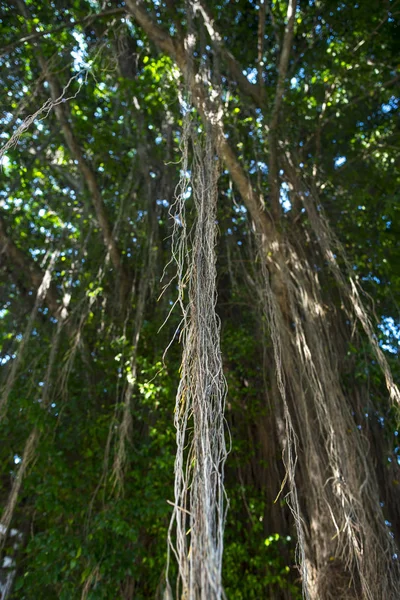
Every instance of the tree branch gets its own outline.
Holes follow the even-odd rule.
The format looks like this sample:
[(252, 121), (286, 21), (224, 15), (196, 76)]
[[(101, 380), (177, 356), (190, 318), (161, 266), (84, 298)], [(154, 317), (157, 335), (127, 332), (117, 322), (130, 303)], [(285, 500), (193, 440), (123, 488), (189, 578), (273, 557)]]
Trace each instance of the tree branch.
[[(198, 10), (201, 14), (206, 28), (214, 46), (219, 52), (231, 75), (236, 81), (243, 94), (250, 97), (260, 107), (263, 102), (263, 96), (262, 91), (264, 86), (261, 77), (262, 88), (259, 81), (259, 86), (250, 83), (245, 75), (243, 75), (243, 68), (234, 56), (224, 45), (222, 36), (217, 29), (214, 21), (209, 15), (205, 7), (204, 2), (199, 1), (194, 3), (194, 8)], [(264, 14), (264, 22), (263, 31), (265, 24), (265, 7), (263, 12), (261, 8), (260, 18)]]
[(215, 140), (217, 152), (229, 172), (234, 183), (238, 189), (252, 219), (267, 261), (271, 270), (271, 284), (276, 294), (284, 315), (288, 314), (286, 289), (282, 279), (282, 273), (281, 268), (276, 260), (276, 253), (279, 248), (279, 235), (271, 218), (263, 209), (260, 200), (256, 195), (246, 173), (227, 140), (224, 132), (222, 120), (222, 108), (218, 104), (216, 99), (211, 100), (209, 90), (210, 82), (207, 82), (207, 88), (200, 83), (201, 79), (188, 69), (190, 58), (185, 50), (184, 44), (178, 39), (174, 45), (171, 40), (167, 42), (157, 26), (144, 11), (142, 0), (127, 0), (127, 6), (133, 15), (143, 27), (147, 35), (165, 52), (171, 51), (170, 56), (175, 58), (177, 64), (184, 76), (194, 104), (204, 122), (211, 130)]
[[(279, 28), (276, 22), (273, 12), (272, 8), (269, 3), (269, 0), (265, 0), (268, 13), (270, 17), (272, 26), (274, 33), (277, 46), (278, 49), (280, 45), (280, 41)], [(279, 5), (277, 4), (277, 5), (279, 9)]]
[(261, 205), (255, 194), (247, 175), (229, 144), (225, 136), (221, 117), (214, 108), (211, 108), (204, 89), (194, 74), (187, 70), (188, 58), (182, 42), (174, 44), (150, 18), (143, 7), (143, 0), (127, 0), (128, 9), (144, 29), (149, 38), (153, 40), (161, 49), (175, 59), (177, 64), (187, 81), (188, 87), (192, 96), (193, 102), (204, 122), (210, 126), (215, 138), (218, 153), (231, 175), (233, 181), (237, 187), (249, 212), (251, 217), (255, 223), (258, 231), (270, 239), (275, 238), (272, 222), (266, 213), (262, 210)]
[(264, 68), (264, 63), (263, 59), (264, 49), (265, 24), (266, 20), (266, 0), (260, 0), (259, 10), (258, 33), (258, 41), (257, 46), (258, 54), (257, 61), (258, 83), (260, 98), (261, 102), (263, 100), (264, 96), (265, 89), (263, 77)]
[(269, 171), (268, 173), (269, 181), (271, 208), (274, 218), (277, 222), (280, 216), (281, 210), (279, 199), (280, 195), (278, 159), (278, 134), (277, 130), (278, 126), (280, 109), (283, 97), (286, 77), (288, 66), (294, 31), (295, 16), (297, 0), (289, 0), (287, 11), (287, 22), (281, 50), (278, 71), (278, 78), (273, 109), (269, 126), (269, 159), (268, 163)]
[(278, 70), (278, 80), (276, 90), (274, 105), (269, 127), (274, 130), (277, 126), (279, 117), (279, 112), (283, 96), (285, 81), (289, 60), (293, 37), (294, 29), (295, 16), (297, 0), (289, 0), (287, 12), (287, 24), (285, 29), (285, 33), (282, 45)]
[(176, 54), (176, 48), (171, 36), (155, 23), (148, 14), (146, 10), (143, 6), (143, 0), (126, 0), (126, 4), (128, 11), (132, 14), (151, 40), (162, 50), (171, 57), (175, 58)]

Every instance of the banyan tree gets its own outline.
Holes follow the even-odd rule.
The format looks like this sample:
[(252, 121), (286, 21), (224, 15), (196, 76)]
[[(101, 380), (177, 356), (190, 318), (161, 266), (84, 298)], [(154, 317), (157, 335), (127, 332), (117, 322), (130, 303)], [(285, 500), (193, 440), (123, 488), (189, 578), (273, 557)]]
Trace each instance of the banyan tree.
[(103, 0), (0, 0), (1, 53), (0, 314), (0, 429), (1, 433), (0, 594), (2, 599), (244, 600), (337, 599), (394, 600), (399, 597), (400, 479), (397, 440), (400, 393), (396, 385), (400, 280), (399, 225), (398, 65), (400, 4), (393, 0), (349, 2), (326, 0)]

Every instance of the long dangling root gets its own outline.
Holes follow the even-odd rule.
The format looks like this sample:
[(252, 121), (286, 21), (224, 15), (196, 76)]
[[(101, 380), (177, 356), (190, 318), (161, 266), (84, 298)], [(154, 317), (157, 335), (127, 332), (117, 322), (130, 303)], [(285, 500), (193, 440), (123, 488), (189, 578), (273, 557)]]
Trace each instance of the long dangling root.
[[(287, 475), (290, 486), (290, 502), (296, 523), (304, 594), (306, 598), (328, 598), (326, 590), (332, 583), (334, 577), (339, 577), (346, 589), (346, 597), (360, 597), (372, 600), (379, 597), (396, 598), (400, 575), (398, 565), (392, 559), (395, 549), (380, 505), (379, 488), (375, 467), (369, 457), (367, 441), (356, 428), (352, 397), (343, 390), (334, 342), (342, 343), (330, 326), (318, 274), (305, 256), (300, 256), (288, 238), (276, 243), (275, 254), (266, 251), (266, 242), (260, 249), (264, 283), (264, 305), (272, 339), (278, 386), (283, 401), (286, 424), (286, 445), (285, 452)], [(299, 477), (303, 488), (300, 502), (297, 492)], [(360, 318), (360, 312), (356, 310), (356, 317)]]
[[(169, 530), (169, 545), (176, 557), (179, 570), (177, 597), (207, 600), (220, 599), (223, 593), (221, 579), (224, 523), (225, 519), (225, 495), (223, 481), (223, 469), (226, 456), (224, 417), (226, 385), (222, 370), (220, 347), (220, 323), (215, 311), (216, 299), (216, 260), (215, 249), (216, 237), (217, 169), (213, 139), (208, 131), (205, 144), (194, 135), (187, 112), (183, 143), (183, 161), (182, 186), (175, 205), (173, 249), (178, 268), (179, 301), (183, 310), (183, 353), (180, 383), (176, 399), (175, 420), (177, 447), (175, 466), (175, 496), (174, 509)], [(188, 235), (184, 202), (187, 195), (188, 154), (190, 137), (193, 143), (194, 158), (191, 170), (191, 185), (196, 214), (191, 253), (188, 252)], [(170, 587), (167, 583), (167, 596), (171, 597)], [(187, 304), (183, 298), (187, 292)], [(188, 265), (185, 273), (184, 262)]]

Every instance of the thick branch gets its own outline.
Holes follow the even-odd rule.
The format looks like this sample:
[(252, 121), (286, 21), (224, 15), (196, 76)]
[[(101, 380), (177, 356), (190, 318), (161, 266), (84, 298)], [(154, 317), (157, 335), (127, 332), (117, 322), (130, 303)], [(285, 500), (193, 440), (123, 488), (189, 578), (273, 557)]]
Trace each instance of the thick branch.
[(151, 40), (162, 50), (171, 57), (175, 58), (176, 49), (174, 43), (169, 34), (160, 27), (151, 19), (143, 5), (143, 0), (126, 0), (126, 4), (128, 11), (132, 14)]
[(287, 12), (287, 22), (281, 50), (278, 71), (278, 78), (273, 109), (269, 126), (269, 159), (268, 163), (269, 171), (269, 181), (271, 208), (275, 220), (278, 221), (280, 214), (280, 188), (279, 183), (278, 152), (278, 128), (279, 114), (284, 92), (285, 82), (288, 66), (294, 31), (295, 16), (297, 0), (289, 0)]
[(259, 10), (258, 33), (258, 42), (257, 46), (258, 54), (257, 61), (258, 83), (259, 91), (260, 95), (260, 99), (263, 100), (265, 88), (264, 87), (263, 75), (264, 69), (264, 62), (263, 58), (264, 50), (265, 23), (266, 19), (266, 0), (260, 0)]
[[(264, 210), (252, 187), (247, 175), (226, 138), (222, 122), (222, 109), (211, 102), (208, 93), (195, 75), (187, 68), (190, 60), (181, 41), (173, 44), (170, 39), (168, 44), (156, 25), (147, 14), (143, 15), (144, 10), (142, 0), (127, 0), (127, 6), (133, 15), (143, 27), (147, 35), (165, 52), (171, 51), (170, 56), (175, 59), (178, 66), (185, 77), (193, 102), (205, 124), (211, 128), (216, 144), (218, 154), (228, 170), (234, 183), (238, 189), (253, 221), (262, 247), (269, 264), (271, 273), (271, 285), (277, 297), (284, 315), (288, 315), (288, 306), (286, 289), (282, 279), (282, 272), (280, 266), (275, 262), (276, 252), (279, 248), (279, 235), (272, 220)], [(270, 252), (273, 259), (269, 260)]]
[(255, 224), (258, 232), (263, 234), (270, 240), (276, 238), (272, 222), (267, 213), (263, 211), (261, 204), (254, 191), (247, 175), (231, 147), (225, 137), (222, 126), (217, 127), (219, 128), (215, 128), (217, 149), (220, 156), (228, 170), (249, 212), (251, 217)]
[(287, 23), (281, 50), (278, 71), (278, 79), (273, 110), (270, 123), (270, 129), (275, 129), (278, 123), (279, 113), (284, 91), (285, 82), (291, 49), (294, 31), (295, 16), (297, 0), (289, 0), (287, 12)]
[[(237, 83), (240, 89), (243, 94), (252, 98), (256, 105), (261, 106), (263, 102), (263, 90), (264, 86), (263, 81), (259, 79), (259, 86), (250, 83), (245, 75), (243, 75), (243, 68), (234, 56), (224, 45), (222, 36), (217, 29), (214, 21), (209, 15), (204, 5), (204, 2), (196, 2), (195, 6), (201, 14), (206, 28), (214, 46), (219, 52), (221, 57), (225, 63), (232, 77)], [(260, 20), (260, 26), (264, 31), (265, 21), (265, 7), (263, 12), (261, 7)], [(264, 26), (262, 23), (262, 15), (264, 15)]]
[[(269, 0), (266, 0), (266, 8), (270, 17), (272, 26), (274, 33), (277, 47), (278, 49), (280, 45), (280, 41), (279, 28), (276, 22), (276, 20), (271, 6)], [(277, 9), (279, 9), (279, 5), (277, 3), (276, 5)]]
[(175, 59), (181, 71), (187, 79), (188, 86), (194, 103), (204, 122), (210, 125), (214, 134), (219, 155), (225, 164), (247, 207), (252, 218), (256, 224), (258, 231), (265, 234), (269, 239), (273, 234), (273, 228), (272, 223), (267, 214), (263, 211), (246, 174), (225, 136), (221, 120), (209, 107), (203, 86), (197, 80), (193, 73), (188, 73), (187, 65), (188, 59), (183, 44), (173, 44), (170, 38), (166, 41), (166, 37), (157, 24), (153, 22), (144, 9), (142, 0), (127, 0), (127, 5), (132, 14), (143, 27), (147, 35), (165, 52)]

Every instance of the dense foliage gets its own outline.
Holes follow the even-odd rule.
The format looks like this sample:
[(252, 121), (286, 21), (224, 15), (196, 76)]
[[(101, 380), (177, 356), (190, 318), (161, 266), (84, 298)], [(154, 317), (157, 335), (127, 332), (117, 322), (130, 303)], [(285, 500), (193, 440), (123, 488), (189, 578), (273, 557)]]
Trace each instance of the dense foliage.
[[(4, 148), (0, 188), (0, 326), (2, 390), (0, 432), (1, 503), (6, 508), (17, 489), (11, 516), (5, 508), (0, 532), (3, 557), (1, 576), (6, 597), (22, 599), (145, 599), (163, 595), (168, 528), (173, 500), (175, 441), (173, 414), (181, 360), (180, 317), (171, 242), (175, 190), (180, 177), (185, 85), (179, 60), (165, 51), (169, 41), (182, 39), (188, 27), (186, 3), (169, 1), (1, 0), (1, 143)], [(208, 2), (208, 30), (199, 11), (195, 19), (201, 45), (192, 62), (205, 61), (220, 96), (224, 134), (266, 214), (273, 214), (279, 231), (295, 242), (310, 222), (294, 188), (290, 168), (313, 189), (346, 253), (348, 264), (365, 291), (363, 299), (377, 320), (375, 334), (396, 374), (400, 316), (396, 300), (400, 291), (398, 98), (399, 4), (395, 1), (334, 2), (330, 0), (301, 1), (295, 11), (294, 33), (277, 126), (279, 217), (272, 202), (271, 173), (274, 140), (265, 126), (273, 121), (286, 19), (287, 0)], [(228, 506), (222, 579), (228, 599), (301, 598), (301, 581), (295, 556), (296, 528), (285, 498), (285, 468), (282, 461), (283, 411), (276, 384), (270, 329), (256, 290), (263, 286), (251, 212), (225, 155), (219, 155), (217, 281), (223, 364), (228, 387), (225, 415), (232, 447), (224, 470)], [(333, 329), (349, 332), (337, 355), (342, 388), (360, 391), (353, 405), (354, 429), (344, 435), (365, 435), (382, 485), (380, 501), (391, 536), (399, 543), (400, 523), (397, 417), (367, 335), (339, 313), (346, 301), (311, 235), (304, 237), (303, 251), (313, 257)], [(132, 9), (138, 4), (160, 30), (152, 36)], [(128, 398), (127, 441), (121, 445), (121, 429)], [(193, 219), (190, 180), (187, 195), (189, 230)], [(204, 131), (201, 110), (197, 105), (198, 131)], [(299, 489), (300, 499), (307, 494), (305, 481)]]

